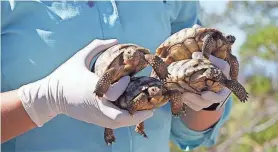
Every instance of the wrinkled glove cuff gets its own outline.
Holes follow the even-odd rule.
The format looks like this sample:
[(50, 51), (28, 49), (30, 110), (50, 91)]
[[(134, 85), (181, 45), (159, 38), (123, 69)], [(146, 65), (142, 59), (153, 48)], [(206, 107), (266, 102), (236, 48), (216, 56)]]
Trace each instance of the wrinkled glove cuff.
[(215, 111), (219, 109), (224, 106), (229, 99), (229, 98), (231, 94), (231, 91), (227, 96), (225, 100), (219, 103), (215, 103), (210, 106), (206, 108), (201, 109), (203, 110), (208, 111)]
[(44, 124), (57, 115), (58, 114), (54, 111), (52, 109), (48, 102), (49, 100), (47, 99), (48, 87), (47, 82), (48, 84), (48, 79), (43, 79), (26, 85), (24, 85), (18, 89), (18, 95), (26, 112), (27, 112), (29, 116), (32, 120), (38, 127), (42, 127), (43, 125)]
[(215, 111), (218, 107), (220, 104), (221, 103), (215, 103), (210, 106), (206, 108), (203, 108), (203, 110), (208, 111)]

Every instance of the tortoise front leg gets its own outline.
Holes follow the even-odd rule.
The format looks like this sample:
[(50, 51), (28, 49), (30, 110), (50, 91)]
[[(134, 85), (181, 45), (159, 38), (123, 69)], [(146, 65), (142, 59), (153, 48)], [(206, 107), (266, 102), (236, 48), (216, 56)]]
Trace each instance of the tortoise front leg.
[(168, 65), (159, 57), (155, 55), (150, 54), (146, 54), (145, 57), (146, 61), (150, 64), (155, 72), (155, 73), (159, 78), (160, 80), (165, 81), (169, 74), (168, 69), (167, 70)]
[(125, 76), (129, 75), (134, 74), (132, 69), (133, 69), (132, 65), (126, 64), (128, 65), (123, 65), (119, 67), (116, 68), (114, 67), (111, 68), (104, 73), (103, 76), (102, 75), (97, 83), (96, 88), (94, 92), (97, 96), (102, 97), (108, 90), (111, 84), (118, 80), (124, 76)]
[(174, 117), (178, 117), (183, 113), (185, 113), (184, 102), (183, 104), (182, 97), (182, 92), (175, 90), (168, 90), (166, 96), (168, 96), (169, 99), (171, 104), (171, 108), (172, 114)]
[(115, 77), (116, 77), (124, 70), (124, 66), (119, 66), (121, 67), (115, 68), (114, 67), (106, 71), (99, 79), (96, 85), (96, 87), (94, 91), (95, 94), (99, 97), (103, 97), (103, 96), (108, 90), (111, 84), (115, 81)]
[(111, 145), (114, 141), (115, 143), (115, 137), (112, 129), (108, 128), (105, 128), (104, 133), (104, 139), (107, 145)]
[(244, 87), (236, 80), (231, 80), (225, 79), (227, 80), (224, 80), (223, 84), (234, 93), (241, 102), (246, 102), (248, 99), (248, 94)]
[(148, 137), (144, 131), (144, 122), (140, 122), (142, 123), (137, 124), (135, 130), (137, 133), (146, 138), (148, 138)]
[(232, 80), (236, 80), (238, 79), (239, 69), (239, 63), (236, 57), (237, 56), (235, 56), (230, 53), (229, 53), (228, 57), (228, 61), (230, 65), (230, 75)]

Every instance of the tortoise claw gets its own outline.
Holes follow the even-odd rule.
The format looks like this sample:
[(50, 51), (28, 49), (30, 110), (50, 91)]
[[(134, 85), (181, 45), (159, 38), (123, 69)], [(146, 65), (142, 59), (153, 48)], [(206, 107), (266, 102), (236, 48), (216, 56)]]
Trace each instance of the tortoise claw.
[(110, 140), (112, 141), (107, 141), (107, 145), (109, 146), (113, 144), (114, 142), (115, 144), (115, 140)]
[(115, 137), (112, 129), (108, 128), (105, 128), (104, 135), (104, 139), (105, 141), (108, 146), (115, 142)]
[(231, 90), (243, 104), (244, 103), (248, 100), (249, 95), (248, 97), (248, 91), (247, 93), (245, 89), (238, 81), (234, 80), (227, 80), (225, 84), (225, 86)]
[(182, 115), (180, 113), (176, 114), (172, 113), (172, 115), (174, 118), (178, 118)]
[(142, 135), (144, 138), (148, 138), (148, 136), (144, 133), (142, 133)]
[(179, 113), (172, 113), (172, 115), (174, 118), (178, 118), (182, 116), (180, 115), (185, 115), (186, 113), (186, 107), (188, 107), (183, 105), (182, 110), (179, 111)]
[(111, 138), (113, 139), (107, 139), (106, 143), (107, 143), (108, 146), (113, 145), (111, 144), (115, 143), (115, 138)]
[(136, 132), (145, 138), (149, 138), (148, 137), (144, 131), (144, 122), (140, 122), (142, 123), (137, 124), (135, 130)]
[(250, 94), (246, 93), (246, 98), (240, 102), (244, 103), (248, 101), (249, 95)]

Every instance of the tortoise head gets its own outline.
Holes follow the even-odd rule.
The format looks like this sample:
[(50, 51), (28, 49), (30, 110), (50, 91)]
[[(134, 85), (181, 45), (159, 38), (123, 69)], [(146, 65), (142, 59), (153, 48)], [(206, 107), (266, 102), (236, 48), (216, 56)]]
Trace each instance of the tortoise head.
[(234, 43), (236, 39), (235, 36), (231, 35), (227, 35), (225, 36), (227, 40), (230, 44), (233, 44)]
[(139, 63), (140, 59), (141, 58), (143, 57), (143, 53), (135, 49), (129, 48), (127, 49), (123, 52), (123, 59), (126, 64), (130, 64), (135, 66), (136, 65)]
[(162, 89), (160, 87), (156, 86), (152, 86), (148, 88), (148, 93), (150, 96), (151, 97), (163, 96), (162, 95)]

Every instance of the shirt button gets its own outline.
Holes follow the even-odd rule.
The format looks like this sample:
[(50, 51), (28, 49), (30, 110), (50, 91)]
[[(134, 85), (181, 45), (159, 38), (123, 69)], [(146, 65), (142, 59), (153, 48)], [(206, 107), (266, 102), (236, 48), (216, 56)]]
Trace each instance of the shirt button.
[(112, 7), (106, 7), (106, 12), (108, 13), (112, 13), (113, 10)]
[(94, 6), (94, 2), (89, 0), (87, 3), (90, 8), (92, 8)]

